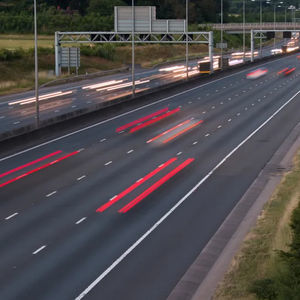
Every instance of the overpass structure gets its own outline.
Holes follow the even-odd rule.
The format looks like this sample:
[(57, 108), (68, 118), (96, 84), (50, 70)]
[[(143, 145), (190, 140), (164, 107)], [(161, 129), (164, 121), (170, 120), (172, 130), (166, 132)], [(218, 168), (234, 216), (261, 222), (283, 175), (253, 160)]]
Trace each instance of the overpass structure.
[(214, 24), (206, 24), (207, 27), (210, 27), (215, 30), (220, 30), (222, 29), (227, 32), (232, 34), (237, 33), (241, 33), (243, 32), (243, 28), (245, 28), (245, 31), (250, 33), (251, 30), (271, 30), (269, 31), (276, 30), (295, 30), (300, 29), (300, 22), (265, 22), (263, 23), (236, 23)]

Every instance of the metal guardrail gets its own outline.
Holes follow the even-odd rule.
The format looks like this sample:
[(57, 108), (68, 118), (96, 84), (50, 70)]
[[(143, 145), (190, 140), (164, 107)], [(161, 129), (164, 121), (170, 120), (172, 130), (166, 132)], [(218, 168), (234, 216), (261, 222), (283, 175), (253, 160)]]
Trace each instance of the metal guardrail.
[[(274, 30), (279, 29), (283, 30), (287, 29), (291, 30), (296, 29), (300, 29), (300, 22), (286, 22), (288, 23), (282, 22), (276, 22), (274, 25), (274, 22), (265, 22), (261, 24), (259, 23), (245, 23), (245, 29), (248, 30), (255, 29), (259, 29), (268, 30), (266, 29)], [(223, 24), (223, 26), (220, 24), (204, 24), (204, 26), (210, 27), (214, 29), (219, 30), (223, 27), (223, 30), (242, 30), (243, 28), (243, 23), (227, 23)]]

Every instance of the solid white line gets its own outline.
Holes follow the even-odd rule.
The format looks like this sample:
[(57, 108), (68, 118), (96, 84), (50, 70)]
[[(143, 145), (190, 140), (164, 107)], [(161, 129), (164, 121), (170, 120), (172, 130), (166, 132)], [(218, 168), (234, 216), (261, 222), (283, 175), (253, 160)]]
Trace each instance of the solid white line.
[(86, 177), (86, 175), (82, 175), (81, 177), (77, 178), (77, 181), (79, 181)]
[[(78, 130), (72, 132), (51, 140), (32, 147), (13, 154), (2, 158), (0, 158), (0, 162), (11, 158), (30, 151), (41, 147), (57, 141), (76, 134), (106, 123), (119, 118), (130, 114), (143, 109), (171, 99), (184, 94), (201, 88), (207, 85), (232, 77), (241, 73), (244, 73), (248, 71), (254, 67), (250, 67), (246, 69), (227, 76), (214, 80), (203, 84), (183, 91), (173, 95), (167, 97), (148, 104), (132, 110), (113, 117), (99, 122), (88, 126)], [(286, 58), (284, 57), (269, 62), (267, 62), (257, 66), (261, 66), (276, 62), (276, 61), (281, 60)]]
[(46, 245), (43, 245), (43, 246), (39, 248), (32, 253), (34, 255), (40, 252), (41, 251), (45, 248), (46, 248)]
[(18, 216), (18, 212), (15, 213), (5, 218), (5, 220), (8, 220), (16, 216), (17, 214)]
[(57, 191), (54, 191), (46, 195), (46, 197), (49, 197), (57, 193)]
[(79, 300), (85, 296), (100, 282), (121, 262), (145, 239), (165, 220), (193, 193), (210, 177), (212, 176), (217, 169), (221, 166), (241, 147), (272, 119), (287, 105), (300, 93), (300, 90), (293, 96), (284, 104), (278, 109), (265, 121), (249, 135), (232, 150), (204, 177), (183, 197), (166, 213), (147, 231), (133, 244), (121, 255), (102, 273), (82, 292), (79, 296), (74, 299)]
[(76, 224), (78, 225), (79, 224), (85, 220), (87, 218), (85, 217), (82, 218), (75, 223)]

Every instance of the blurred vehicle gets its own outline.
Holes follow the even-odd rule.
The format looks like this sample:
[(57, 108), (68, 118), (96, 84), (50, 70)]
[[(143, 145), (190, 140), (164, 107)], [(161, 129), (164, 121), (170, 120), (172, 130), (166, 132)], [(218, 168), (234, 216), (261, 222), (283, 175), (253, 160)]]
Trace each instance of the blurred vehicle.
[(268, 72), (269, 71), (265, 68), (260, 68), (258, 69), (253, 71), (247, 74), (246, 77), (248, 79), (256, 79), (261, 77), (267, 74)]
[(283, 69), (276, 73), (281, 76), (285, 76), (290, 74), (296, 70), (296, 69), (295, 67), (289, 68), (291, 67), (287, 67)]

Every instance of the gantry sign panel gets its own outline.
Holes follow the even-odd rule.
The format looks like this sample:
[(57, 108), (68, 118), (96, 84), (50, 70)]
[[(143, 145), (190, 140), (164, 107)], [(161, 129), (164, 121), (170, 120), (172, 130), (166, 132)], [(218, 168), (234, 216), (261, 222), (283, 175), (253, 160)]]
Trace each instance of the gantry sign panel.
[(61, 72), (61, 45), (66, 44), (86, 44), (109, 43), (137, 43), (167, 43), (186, 44), (187, 48), (189, 44), (208, 44), (210, 60), (212, 66), (213, 44), (213, 32), (188, 32), (185, 20), (170, 20), (156, 19), (156, 8), (153, 6), (138, 6), (132, 7), (128, 6), (124, 7), (118, 6), (114, 8), (115, 17), (114, 21), (115, 31), (111, 32), (104, 32), (100, 31), (92, 32), (55, 32), (55, 61), (56, 75), (59, 76)]

